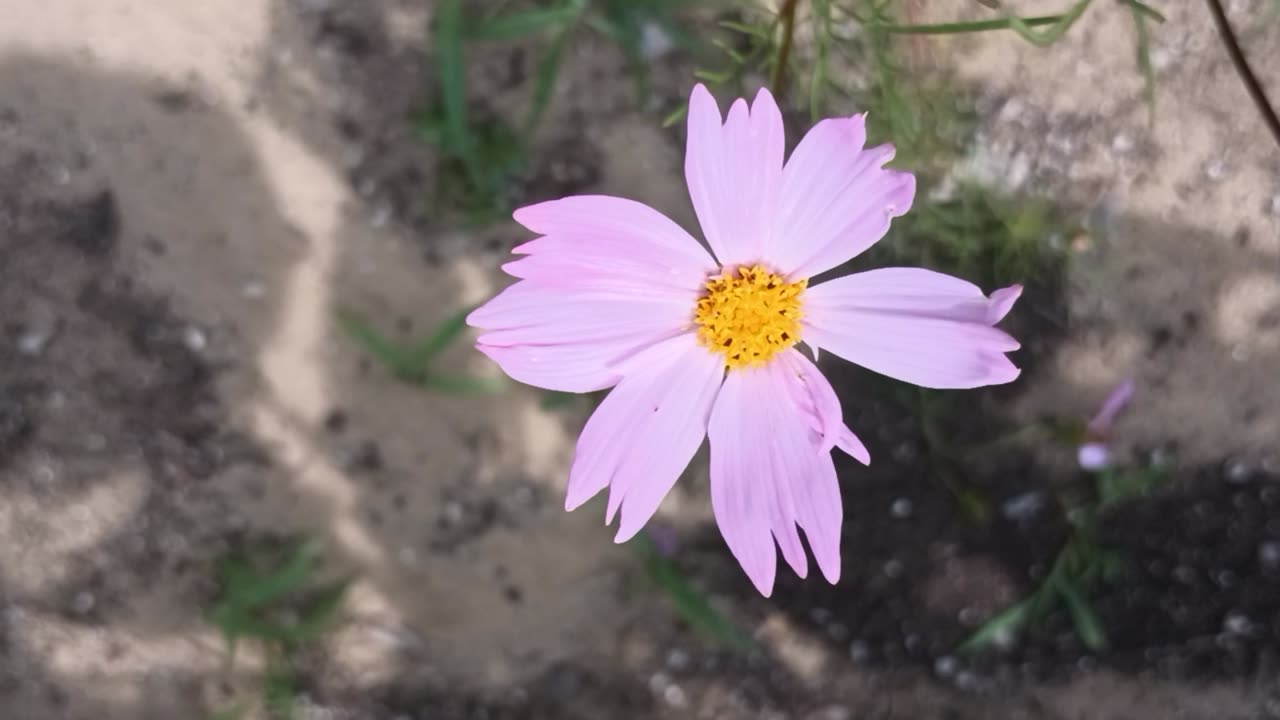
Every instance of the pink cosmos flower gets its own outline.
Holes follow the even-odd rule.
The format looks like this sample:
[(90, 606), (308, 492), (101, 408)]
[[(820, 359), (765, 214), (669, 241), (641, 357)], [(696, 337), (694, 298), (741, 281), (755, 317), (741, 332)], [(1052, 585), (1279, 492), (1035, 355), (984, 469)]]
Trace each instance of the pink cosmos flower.
[(819, 348), (891, 377), (929, 388), (967, 388), (1011, 382), (1020, 372), (1005, 355), (1020, 344), (995, 327), (1022, 292), (1018, 285), (987, 295), (965, 280), (918, 268), (880, 268), (808, 286), (808, 279), (868, 250), (913, 203), (914, 176), (882, 167), (895, 153), (890, 145), (865, 149), (865, 115), (821, 121), (805, 136), (784, 164), (784, 123), (773, 97), (762, 89), (751, 106), (739, 98), (724, 119), (708, 90), (698, 85), (690, 99), (685, 174), (692, 202), (711, 253), (673, 221), (641, 203), (608, 196), (571, 197), (521, 208), (514, 219), (539, 237), (514, 249), (522, 257), (503, 269), (520, 280), (469, 316), (469, 324), (485, 330), (476, 346), (515, 380), (556, 391), (587, 392), (613, 387), (581, 431), (569, 477), (566, 506), (570, 511), (609, 487), (606, 522), (621, 514), (617, 542), (627, 541), (647, 523), (703, 441), (709, 436), (712, 504), (717, 523), (731, 551), (762, 595), (771, 594), (778, 549), (801, 578), (809, 568), (797, 528), (803, 529), (818, 566), (832, 584), (839, 578), (842, 504), (830, 450), (836, 447), (867, 465), (869, 452), (843, 422), (841, 405), (830, 383), (796, 345), (802, 342), (817, 356)]

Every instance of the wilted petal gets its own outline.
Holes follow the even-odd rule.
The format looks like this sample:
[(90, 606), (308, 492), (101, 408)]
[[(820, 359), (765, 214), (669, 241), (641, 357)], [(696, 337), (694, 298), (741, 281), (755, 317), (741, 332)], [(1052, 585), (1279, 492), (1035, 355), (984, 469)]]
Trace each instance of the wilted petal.
[(797, 350), (792, 349), (779, 356), (779, 360), (793, 376), (795, 381), (787, 384), (792, 393), (792, 399), (808, 419), (808, 425), (815, 434), (815, 440), (821, 452), (828, 452), (836, 446), (865, 465), (870, 464), (870, 457), (866, 448), (844, 423), (840, 402), (830, 383), (817, 367)]
[(720, 111), (714, 99), (704, 86), (697, 85), (690, 99), (685, 169), (690, 195), (705, 237), (722, 265), (730, 266), (763, 259), (767, 250), (781, 185), (785, 138), (781, 113), (768, 90), (760, 90), (749, 112), (745, 100), (738, 99), (731, 107), (727, 119), (722, 125)]
[(891, 219), (907, 212), (914, 198), (915, 180), (911, 174), (882, 168), (893, 157), (894, 149), (888, 144), (865, 150), (865, 115), (821, 121), (806, 134), (787, 161), (783, 174), (781, 197), (773, 224), (774, 241), (767, 259), (781, 272), (792, 278), (810, 277), (836, 266), (866, 250), (887, 232)]
[(1126, 379), (1114, 388), (1108, 396), (1099, 412), (1088, 424), (1088, 428), (1091, 433), (1097, 435), (1106, 435), (1118, 414), (1131, 402), (1135, 391), (1135, 386), (1132, 380)]
[(1020, 348), (1017, 340), (991, 326), (1008, 312), (1021, 289), (1017, 286), (1000, 290), (987, 299), (976, 286), (956, 278), (921, 269), (894, 268), (851, 275), (806, 290), (804, 329), (806, 343), (818, 346), (862, 366), (900, 380), (931, 388), (968, 388), (1011, 382), (1020, 372), (1004, 354)]
[(648, 521), (680, 475), (704, 439), (709, 415), (723, 376), (723, 359), (699, 346), (692, 335), (683, 335), (658, 344), (628, 362), (623, 379), (592, 414), (579, 438), (568, 487), (565, 507), (571, 511), (608, 486), (610, 490), (608, 521), (620, 507), (621, 519), (617, 542), (628, 540)]

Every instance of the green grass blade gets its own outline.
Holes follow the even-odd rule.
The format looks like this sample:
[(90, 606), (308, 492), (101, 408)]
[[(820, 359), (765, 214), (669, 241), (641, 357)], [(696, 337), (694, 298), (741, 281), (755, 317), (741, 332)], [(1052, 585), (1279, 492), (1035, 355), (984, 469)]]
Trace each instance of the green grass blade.
[[(1136, 60), (1139, 71), (1144, 81), (1143, 98), (1148, 110), (1148, 122), (1153, 125), (1155, 120), (1155, 73), (1150, 54), (1150, 33), (1147, 24), (1149, 15), (1141, 9), (1147, 7), (1134, 0), (1129, 3), (1132, 12), (1137, 40), (1136, 47)], [(1163, 17), (1157, 15), (1162, 22)]]
[(406, 369), (412, 372), (423, 372), (434, 358), (453, 343), (467, 328), (466, 319), (472, 309), (466, 308), (458, 311), (441, 322), (430, 335), (416, 346), (403, 355), (403, 359), (406, 364)]
[(556, 29), (562, 29), (576, 18), (579, 10), (571, 4), (559, 7), (535, 9), (506, 15), (466, 26), (463, 32), (463, 39), (469, 41), (509, 41)]
[(488, 395), (500, 393), (507, 389), (508, 385), (505, 379), (501, 376), (486, 377), (454, 376), (428, 374), (422, 381), (422, 386), (428, 389), (451, 394), (468, 395)]
[(688, 109), (687, 105), (682, 105), (674, 110), (662, 119), (661, 126), (667, 128), (677, 124), (687, 116)]
[(642, 556), (650, 578), (669, 598), (678, 614), (689, 626), (715, 640), (727, 648), (744, 652), (754, 649), (756, 645), (749, 635), (712, 606), (707, 597), (691, 585), (688, 580), (669, 559), (660, 554), (648, 535), (640, 534), (633, 543)]
[(314, 639), (332, 627), (342, 606), (351, 581), (343, 581), (327, 588), (318, 596), (295, 627), (290, 629), (288, 642), (296, 646)]
[(980, 21), (928, 24), (904, 25), (872, 25), (875, 30), (892, 34), (939, 35), (955, 34), (1012, 29), (1015, 19), (1028, 27), (1036, 27), (1060, 23), (1067, 16), (1063, 15), (1050, 15), (1021, 18), (1002, 18)]
[(444, 137), (449, 150), (460, 160), (473, 187), (482, 191), (489, 187), (476, 150), (474, 139), (469, 128), (466, 96), (465, 61), (463, 51), (463, 31), (460, 0), (441, 0), (437, 11), (434, 38), (438, 74), (444, 114)]
[(1156, 9), (1138, 0), (1124, 0), (1125, 4), (1129, 5), (1134, 11), (1155, 21), (1161, 23), (1166, 22), (1166, 17)]
[(526, 135), (531, 135), (540, 124), (550, 100), (554, 89), (564, 51), (572, 32), (573, 25), (571, 22), (559, 33), (539, 64), (535, 79), (535, 84), (529, 113), (526, 119), (524, 131)]
[(816, 53), (813, 70), (810, 78), (809, 101), (811, 121), (815, 123), (822, 118), (822, 96), (827, 84), (829, 46), (832, 39), (831, 22), (831, 0), (811, 0), (811, 13), (816, 46)]
[(1060, 17), (1059, 21), (1051, 25), (1042, 31), (1033, 30), (1027, 23), (1020, 18), (1013, 17), (1009, 18), (1010, 28), (1019, 34), (1024, 40), (1038, 47), (1048, 47), (1061, 38), (1083, 14), (1093, 0), (1080, 0), (1065, 14)]
[(257, 608), (277, 600), (303, 587), (315, 572), (320, 556), (320, 544), (314, 541), (299, 542), (296, 548), (285, 563), (276, 572), (259, 578), (257, 582), (240, 587), (237, 593), (226, 597), (223, 602), (226, 607), (238, 610), (245, 610)]
[(993, 644), (1002, 635), (1012, 637), (1022, 630), (1032, 616), (1032, 610), (1037, 603), (1040, 592), (1037, 592), (1012, 605), (985, 623), (957, 647), (956, 652), (960, 654), (968, 654), (984, 650)]
[(1106, 634), (1101, 621), (1086, 598), (1084, 593), (1074, 579), (1069, 573), (1059, 573), (1053, 579), (1054, 586), (1065, 603), (1078, 635), (1087, 648), (1095, 652), (1103, 651), (1107, 645)]
[(353, 341), (382, 364), (395, 375), (400, 376), (412, 371), (413, 365), (410, 359), (410, 353), (378, 332), (363, 318), (350, 311), (339, 310), (337, 320), (340, 326)]

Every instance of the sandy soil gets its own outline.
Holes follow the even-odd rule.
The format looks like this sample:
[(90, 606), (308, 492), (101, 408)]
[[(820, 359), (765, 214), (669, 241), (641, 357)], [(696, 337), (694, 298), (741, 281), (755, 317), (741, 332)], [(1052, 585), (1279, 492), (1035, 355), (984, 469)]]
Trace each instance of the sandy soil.
[[(634, 591), (637, 559), (613, 543), (596, 507), (562, 513), (562, 482), (582, 407), (546, 413), (530, 391), (466, 398), (411, 391), (362, 358), (334, 324), (337, 308), (357, 309), (392, 333), (416, 334), (502, 285), (496, 264), (521, 234), (511, 225), (464, 233), (437, 221), (430, 155), (404, 122), (429, 81), (421, 60), (432, 3), (421, 0), (223, 0), (195, 3), (0, 0), (0, 357), (0, 718), (200, 718), (253, 691), (259, 660), (249, 653), (226, 673), (221, 640), (202, 616), (214, 594), (212, 562), (245, 538), (305, 534), (325, 538), (334, 566), (358, 577), (338, 630), (310, 661), (307, 718), (593, 717), (944, 718), (1280, 717), (1271, 689), (1274, 662), (1259, 659), (1233, 680), (1214, 672), (1192, 684), (1144, 670), (1090, 666), (1043, 684), (1006, 672), (979, 689), (933, 673), (931, 658), (865, 665), (850, 660), (848, 636), (822, 638), (817, 589), (783, 587), (781, 609), (752, 596), (715, 541), (691, 543), (693, 562), (730, 612), (757, 632), (771, 653), (749, 660), (718, 654), (678, 625), (655, 595)], [(1054, 196), (1093, 220), (1093, 246), (1070, 265), (1067, 331), (1012, 398), (1012, 418), (1087, 414), (1119, 377), (1137, 378), (1141, 398), (1117, 432), (1126, 449), (1172, 444), (1188, 468), (1232, 462), (1233, 472), (1275, 472), (1280, 421), (1280, 156), (1250, 108), (1199, 4), (1174, 7), (1154, 38), (1159, 80), (1156, 124), (1148, 125), (1128, 24), (1101, 6), (1065, 44), (1044, 52), (1002, 35), (932, 47), (979, 96), (983, 139), (966, 172), (1007, 188)], [(636, 111), (615, 50), (586, 41), (576, 46), (543, 137), (530, 197), (593, 189), (645, 200), (689, 226), (692, 216), (680, 182), (681, 133), (658, 128), (658, 110)], [(1259, 2), (1233, 8), (1257, 68), (1277, 66), (1280, 31)], [(493, 56), (472, 68), (492, 107), (512, 107), (524, 94), (516, 59)], [(997, 548), (970, 540), (939, 509), (936, 547), (923, 542), (916, 578), (946, 578), (947, 546)], [(874, 518), (850, 531), (868, 539), (841, 592), (872, 586), (895, 548), (872, 537)], [(705, 525), (707, 499), (696, 483), (668, 500), (669, 520), (684, 528)], [(883, 518), (896, 495), (916, 492), (920, 518), (930, 506), (922, 481), (868, 491), (866, 516)], [(681, 101), (689, 69), (673, 61), (654, 77), (661, 108)], [(494, 372), (462, 342), (443, 360), (452, 370)], [(997, 581), (1010, 597), (1021, 581)]]

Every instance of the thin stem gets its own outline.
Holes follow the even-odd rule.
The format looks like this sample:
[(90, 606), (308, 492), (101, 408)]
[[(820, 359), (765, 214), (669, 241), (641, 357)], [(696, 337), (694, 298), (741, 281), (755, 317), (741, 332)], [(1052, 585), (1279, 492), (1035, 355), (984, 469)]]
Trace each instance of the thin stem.
[(1252, 70), (1243, 52), (1227, 18), (1220, 0), (1207, 0), (1219, 33), (1226, 47), (1232, 63), (1245, 85), (1252, 100), (1262, 115), (1265, 123), (1276, 142), (1280, 145), (1280, 118), (1267, 98), (1265, 91)]
[(778, 54), (771, 78), (770, 83), (771, 90), (775, 96), (781, 96), (786, 80), (786, 70), (793, 44), (795, 28), (795, 17), (799, 0), (785, 0), (778, 17), (782, 25), (782, 36)]

